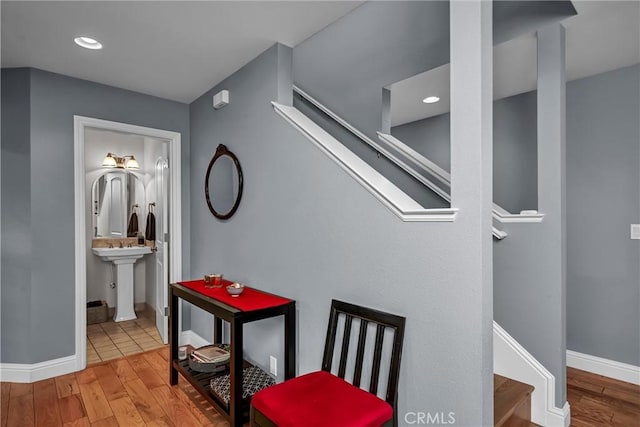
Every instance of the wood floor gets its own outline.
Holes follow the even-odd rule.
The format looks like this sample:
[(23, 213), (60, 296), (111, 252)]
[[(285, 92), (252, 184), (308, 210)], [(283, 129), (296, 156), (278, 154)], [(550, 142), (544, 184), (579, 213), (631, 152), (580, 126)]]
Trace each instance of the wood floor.
[(160, 426), (197, 426), (220, 427), (230, 425), (181, 377), (178, 386), (172, 388), (168, 382), (168, 347), (110, 361), (93, 364), (83, 371), (29, 384), (1, 383), (1, 427), (38, 426), (92, 426), (101, 427)]
[[(178, 386), (172, 387), (168, 385), (168, 346), (163, 348), (110, 361), (93, 364), (83, 371), (29, 384), (1, 383), (1, 427), (40, 426), (92, 426), (101, 427), (160, 426), (194, 426), (221, 427), (229, 425), (182, 377)], [(640, 386), (611, 379), (567, 367), (568, 398), (571, 408), (572, 427), (601, 427), (605, 426), (626, 427), (640, 426)]]
[(571, 368), (567, 368), (567, 396), (571, 410), (571, 427), (600, 427), (604, 426), (625, 427), (635, 427), (640, 426), (640, 386), (620, 381)]

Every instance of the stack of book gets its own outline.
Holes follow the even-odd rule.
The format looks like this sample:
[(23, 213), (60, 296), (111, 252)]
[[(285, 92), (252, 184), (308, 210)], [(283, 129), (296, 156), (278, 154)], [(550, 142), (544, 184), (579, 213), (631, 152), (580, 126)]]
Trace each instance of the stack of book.
[(221, 372), (225, 370), (230, 358), (230, 354), (228, 350), (215, 345), (211, 345), (209, 346), (201, 347), (191, 352), (190, 357), (189, 364), (192, 369), (203, 372)]

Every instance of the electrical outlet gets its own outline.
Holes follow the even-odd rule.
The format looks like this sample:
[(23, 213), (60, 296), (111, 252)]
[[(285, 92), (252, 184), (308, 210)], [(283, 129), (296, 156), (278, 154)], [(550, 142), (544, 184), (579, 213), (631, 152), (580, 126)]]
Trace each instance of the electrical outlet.
[(632, 239), (640, 239), (640, 224), (631, 224), (631, 228), (630, 237)]
[(270, 356), (270, 373), (275, 376), (277, 376), (277, 358), (273, 356)]

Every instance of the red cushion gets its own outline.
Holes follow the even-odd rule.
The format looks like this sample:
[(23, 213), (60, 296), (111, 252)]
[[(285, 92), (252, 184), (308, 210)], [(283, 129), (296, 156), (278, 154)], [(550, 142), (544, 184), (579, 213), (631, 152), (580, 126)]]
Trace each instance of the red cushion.
[(336, 376), (324, 371), (319, 371), (304, 375), (264, 389), (254, 395), (251, 405), (280, 427), (297, 427), (302, 426), (311, 427), (315, 426), (320, 427), (334, 426), (349, 427), (378, 427), (392, 418), (393, 412), (391, 405), (374, 395), (352, 385)]

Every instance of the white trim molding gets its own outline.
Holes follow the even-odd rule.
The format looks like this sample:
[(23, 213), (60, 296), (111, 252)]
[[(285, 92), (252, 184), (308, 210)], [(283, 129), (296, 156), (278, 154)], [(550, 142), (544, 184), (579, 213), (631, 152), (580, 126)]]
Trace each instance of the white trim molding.
[(182, 331), (179, 338), (180, 345), (190, 345), (196, 348), (212, 344), (212, 343), (199, 335), (192, 330)]
[(24, 364), (4, 363), (0, 364), (0, 381), (5, 382), (26, 383), (30, 383), (66, 374), (76, 370), (76, 355), (69, 356), (33, 364)]
[(562, 408), (555, 407), (555, 377), (498, 324), (494, 320), (493, 324), (494, 352), (494, 373), (531, 385), (535, 388), (531, 397), (531, 421), (537, 424), (548, 427), (570, 427), (570, 408), (567, 401)]
[(61, 374), (83, 370), (86, 366), (86, 244), (85, 237), (86, 230), (85, 211), (88, 204), (86, 200), (85, 169), (85, 128), (93, 128), (121, 132), (162, 139), (169, 141), (170, 189), (170, 221), (169, 226), (170, 242), (170, 282), (179, 281), (182, 273), (182, 221), (181, 184), (181, 134), (176, 132), (105, 120), (82, 116), (74, 115), (74, 180), (75, 250), (75, 347), (74, 366)]
[(638, 385), (640, 385), (640, 367), (633, 365), (615, 361), (570, 350), (567, 350), (567, 355), (566, 360), (567, 366), (626, 382)]
[(404, 157), (408, 159), (418, 167), (423, 174), (427, 174), (437, 179), (446, 189), (447, 196), (449, 195), (451, 184), (451, 178), (449, 172), (441, 168), (436, 164), (425, 157), (400, 140), (393, 136), (382, 132), (377, 132), (378, 138), (388, 146), (394, 149), (394, 151), (401, 153)]
[[(424, 173), (411, 174), (415, 177), (422, 183), (446, 201), (451, 203), (450, 188), (450, 174), (446, 171), (391, 135), (377, 132), (379, 139), (400, 153)], [(495, 239), (501, 240), (509, 235), (504, 231), (492, 225), (492, 232)], [(423, 176), (425, 172), (439, 181), (445, 188), (441, 188), (433, 183), (433, 181), (428, 179)], [(405, 161), (399, 160), (395, 163), (406, 170), (409, 167)], [(382, 152), (388, 153), (389, 149)]]
[(495, 219), (502, 223), (541, 223), (544, 217), (544, 214), (537, 211), (522, 211), (521, 213), (515, 214), (509, 212), (505, 210), (498, 205), (494, 203), (493, 211), (493, 215)]
[[(419, 153), (414, 150), (405, 143), (391, 135), (380, 132), (378, 132), (378, 138), (388, 146), (408, 159), (420, 169), (422, 173), (437, 178), (443, 185), (448, 190), (444, 190), (449, 199), (449, 195), (451, 183), (451, 178), (449, 173)], [(536, 211), (523, 211), (517, 214), (512, 214), (494, 202), (492, 212), (493, 218), (501, 223), (532, 223), (541, 222), (544, 217), (544, 215)]]
[(348, 149), (341, 143), (306, 116), (294, 107), (283, 105), (276, 102), (271, 102), (275, 111), (304, 135), (374, 196), (403, 221), (412, 222), (450, 222), (454, 221), (458, 208), (425, 209), (377, 171)]

